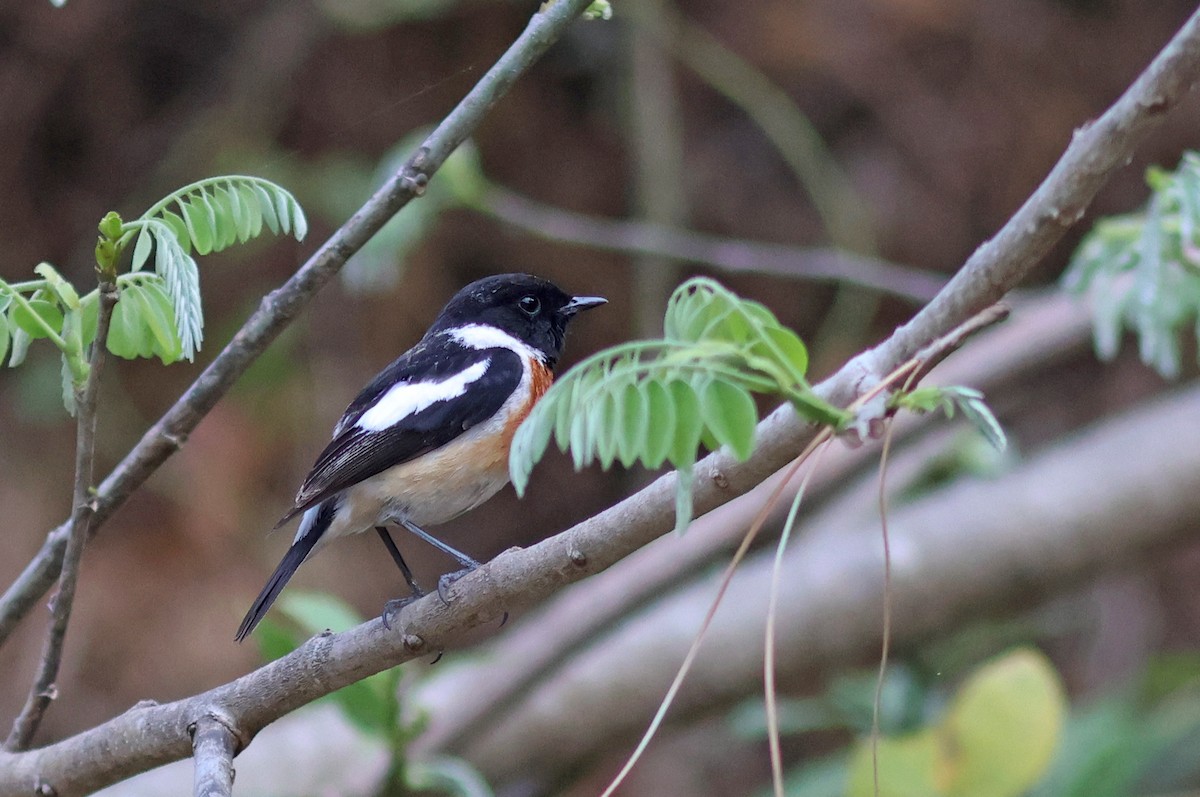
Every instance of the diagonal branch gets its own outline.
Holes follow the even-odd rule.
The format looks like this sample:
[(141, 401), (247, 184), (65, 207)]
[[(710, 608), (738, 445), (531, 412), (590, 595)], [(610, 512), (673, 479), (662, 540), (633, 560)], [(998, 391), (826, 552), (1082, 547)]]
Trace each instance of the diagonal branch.
[(98, 387), (106, 359), (107, 339), (113, 310), (118, 298), (117, 287), (110, 274), (100, 280), (97, 319), (97, 333), (92, 345), (89, 368), (86, 380), (76, 394), (77, 435), (72, 511), (57, 593), (52, 602), (52, 622), (47, 634), (38, 671), (26, 701), (12, 728), (4, 746), (7, 750), (21, 750), (28, 747), (49, 705), (56, 695), (55, 683), (61, 662), (66, 632), (73, 605), (84, 547), (92, 524), (93, 512), (92, 495)]
[[(105, 522), (164, 461), (181, 447), (189, 434), (252, 363), (363, 244), (413, 198), (420, 196), (429, 180), (454, 149), (464, 141), (523, 72), (547, 50), (591, 0), (559, 0), (536, 14), (520, 37), (428, 138), (404, 166), (310, 257), (284, 285), (267, 296), (226, 347), (169, 410), (143, 436), (141, 440), (101, 484), (95, 497), (92, 532)], [(60, 570), (71, 527), (69, 521), (51, 531), (39, 552), (0, 599), (0, 645), (7, 639), (18, 623), (50, 588)]]
[[(672, 528), (676, 476), (668, 473), (635, 495), (571, 529), (527, 549), (508, 551), (452, 586), (450, 606), (431, 595), (406, 607), (388, 631), (377, 619), (343, 633), (318, 635), (292, 653), (232, 682), (196, 696), (164, 705), (139, 706), (104, 724), (46, 748), (20, 753), (0, 753), (0, 794), (20, 792), (34, 783), (63, 797), (85, 793), (147, 769), (192, 754), (187, 727), (209, 713), (226, 718), (237, 738), (248, 742), (266, 724), (325, 694), (386, 668), (449, 646), (460, 634), (517, 607), (537, 603), (565, 585), (606, 568)], [(1198, 11), (1110, 110), (1075, 136), (1064, 156), (1039, 189), (993, 240), (979, 249), (942, 293), (912, 320), (877, 347), (861, 355), (818, 388), (824, 398), (840, 404), (1010, 290), (1081, 213), (1105, 179), (1123, 164), (1139, 141), (1175, 105), (1200, 72), (1200, 15)], [(703, 513), (747, 491), (790, 460), (813, 432), (786, 407), (768, 416), (759, 426), (760, 445), (752, 458), (740, 464), (722, 450), (707, 457), (696, 466), (696, 510)]]

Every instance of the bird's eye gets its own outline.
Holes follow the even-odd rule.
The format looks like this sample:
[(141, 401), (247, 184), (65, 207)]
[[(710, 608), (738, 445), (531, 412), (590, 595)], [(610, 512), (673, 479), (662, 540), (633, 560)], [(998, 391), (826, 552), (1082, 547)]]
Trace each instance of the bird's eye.
[(540, 301), (535, 295), (526, 295), (519, 300), (518, 305), (522, 312), (531, 317), (536, 315), (540, 309)]

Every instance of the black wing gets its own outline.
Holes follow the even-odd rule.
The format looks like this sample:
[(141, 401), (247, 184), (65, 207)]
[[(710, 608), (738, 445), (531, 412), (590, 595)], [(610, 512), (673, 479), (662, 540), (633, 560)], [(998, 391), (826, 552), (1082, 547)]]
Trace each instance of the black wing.
[[(495, 414), (520, 383), (524, 366), (519, 355), (510, 350), (499, 348), (480, 350), (452, 345), (431, 346), (422, 343), (388, 366), (354, 399), (335, 429), (335, 437), (318, 458), (297, 495), (293, 509), (281, 520), (280, 524), (336, 493), (390, 468), (446, 445), (465, 431)], [(434, 403), (381, 430), (368, 430), (356, 425), (364, 413), (371, 409), (405, 375), (407, 382), (442, 381), (480, 362), (488, 362), (482, 377), (469, 384), (463, 395)]]

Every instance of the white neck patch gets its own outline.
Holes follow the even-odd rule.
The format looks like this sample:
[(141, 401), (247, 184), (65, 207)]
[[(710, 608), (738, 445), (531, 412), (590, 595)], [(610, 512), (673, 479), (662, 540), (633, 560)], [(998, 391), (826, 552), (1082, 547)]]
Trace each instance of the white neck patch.
[(436, 402), (450, 400), (463, 395), (469, 385), (482, 377), (490, 366), (490, 358), (474, 364), (462, 371), (442, 381), (402, 382), (393, 386), (359, 417), (354, 426), (369, 431), (382, 431), (427, 408)]
[(450, 330), (447, 334), (462, 345), (472, 349), (481, 350), (492, 348), (502, 348), (510, 350), (525, 358), (532, 358), (544, 363), (546, 358), (544, 354), (499, 328), (488, 325), (478, 324), (472, 324)]

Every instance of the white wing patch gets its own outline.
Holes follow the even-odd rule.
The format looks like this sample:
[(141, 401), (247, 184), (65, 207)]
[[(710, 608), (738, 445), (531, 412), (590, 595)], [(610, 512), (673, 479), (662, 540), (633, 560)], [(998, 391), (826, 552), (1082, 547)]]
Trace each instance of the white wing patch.
[(467, 386), (481, 378), (490, 366), (490, 359), (474, 364), (457, 374), (442, 381), (434, 382), (428, 381), (413, 383), (404, 382), (396, 384), (380, 397), (373, 406), (360, 416), (355, 426), (370, 431), (381, 431), (397, 424), (405, 418), (423, 410), (435, 403), (459, 397), (465, 393)]
[(541, 362), (545, 362), (545, 355), (501, 329), (489, 325), (479, 324), (471, 324), (448, 331), (448, 335), (462, 345), (472, 349), (481, 350), (492, 348), (502, 348), (510, 350), (519, 355), (524, 360), (532, 358)]

